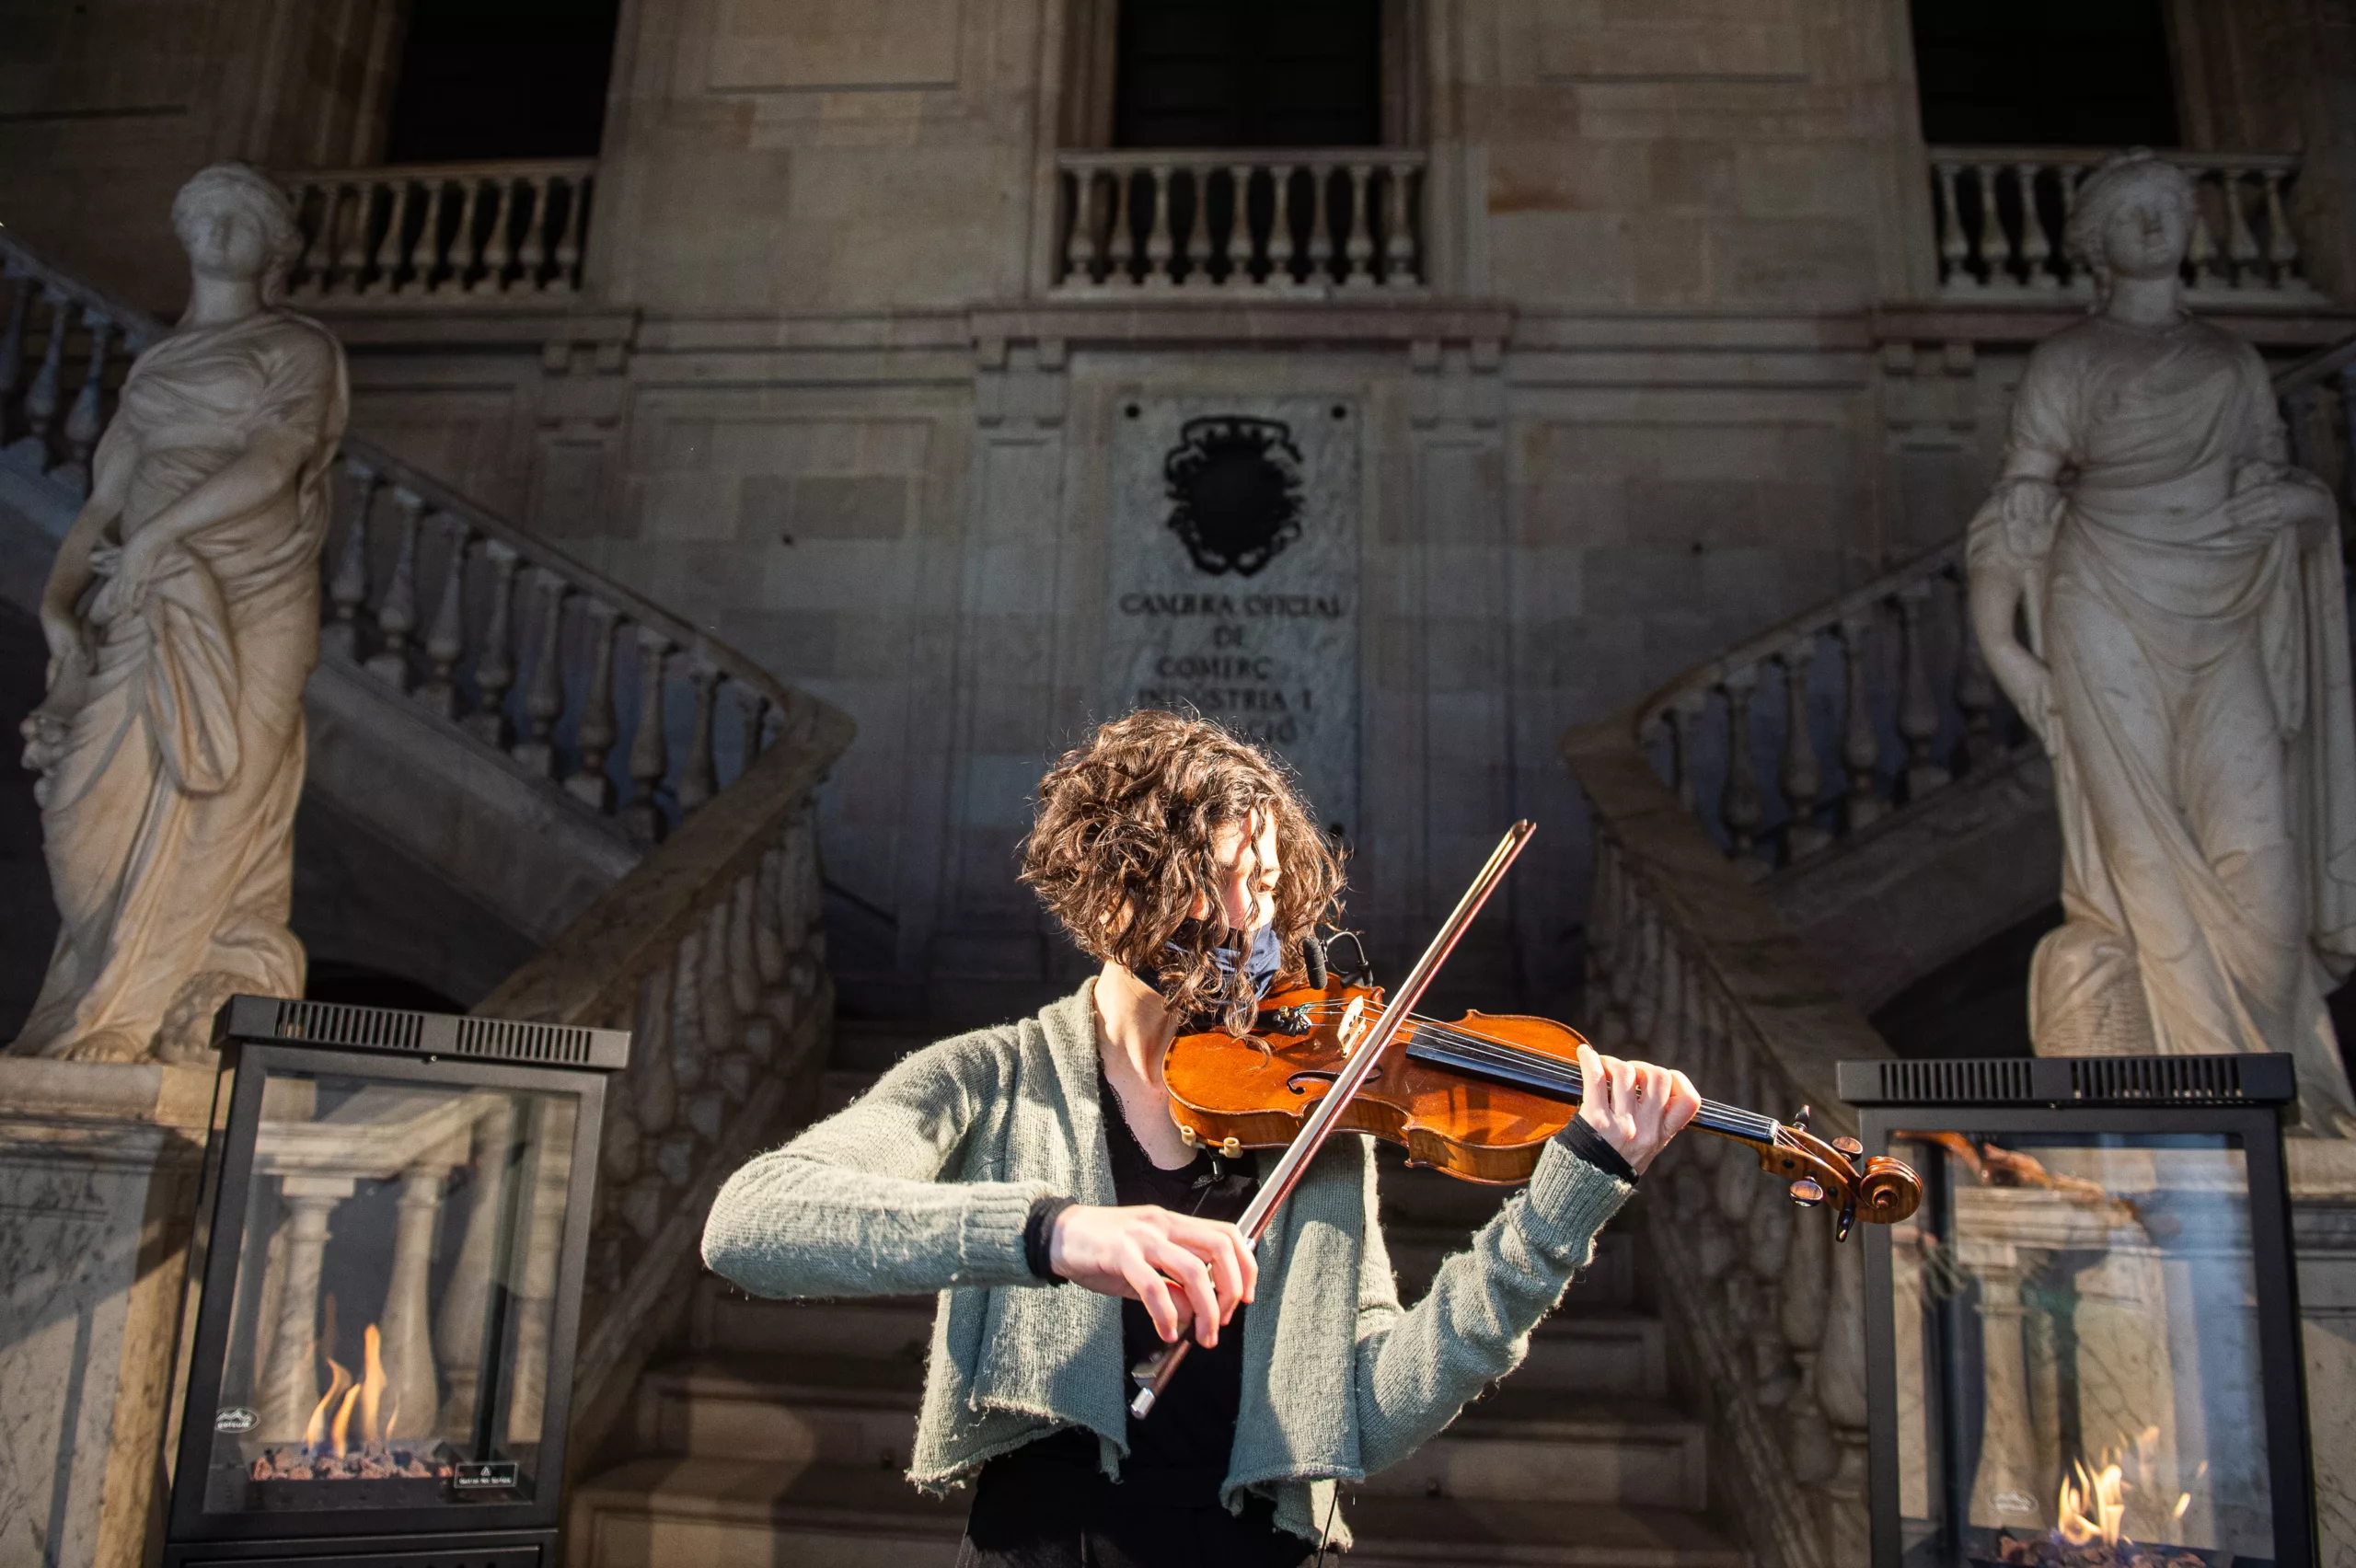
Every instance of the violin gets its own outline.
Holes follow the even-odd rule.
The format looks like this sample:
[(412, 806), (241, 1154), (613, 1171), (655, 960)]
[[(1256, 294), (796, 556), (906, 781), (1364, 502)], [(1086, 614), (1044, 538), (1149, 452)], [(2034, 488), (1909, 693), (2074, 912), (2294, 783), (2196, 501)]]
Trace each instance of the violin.
[[(1576, 1053), (1586, 1037), (1553, 1020), (1473, 1011), (1451, 1022), (1412, 1015), (1401, 1024), (1392, 1054), (1373, 1068), (1335, 1124), (1405, 1147), (1409, 1162), (1475, 1182), (1515, 1186), (1528, 1181), (1546, 1143), (1576, 1116), (1584, 1091)], [(1217, 1031), (1178, 1036), (1164, 1061), (1164, 1078), (1183, 1138), (1231, 1157), (1247, 1148), (1288, 1147), (1369, 1032), (1383, 1007), (1380, 988), (1334, 984), (1276, 991), (1261, 1002), (1253, 1030), (1242, 1037)], [(1831, 1205), (1843, 1239), (1855, 1219), (1887, 1225), (1910, 1217), (1922, 1199), (1920, 1178), (1902, 1161), (1885, 1156), (1866, 1158), (1854, 1138), (1820, 1139), (1807, 1131), (1807, 1107), (1789, 1123), (1705, 1099), (1690, 1126), (1749, 1147), (1802, 1206)]]
[[(1217, 1031), (1179, 1035), (1164, 1058), (1164, 1080), (1182, 1137), (1233, 1157), (1250, 1148), (1284, 1148), (1237, 1225), (1247, 1239), (1256, 1240), (1324, 1143), (1338, 1130), (1362, 1131), (1404, 1146), (1411, 1160), (1474, 1182), (1513, 1185), (1529, 1178), (1547, 1140), (1575, 1117), (1584, 1087), (1575, 1055), (1584, 1037), (1564, 1025), (1542, 1019), (1469, 1012), (1451, 1024), (1415, 1014), (1413, 1008), (1535, 829), (1525, 820), (1510, 828), (1393, 997), (1371, 986), (1333, 985), (1312, 946), (1310, 983), (1264, 998), (1252, 1031), (1241, 1036)], [(1921, 1179), (1904, 1161), (1865, 1155), (1855, 1139), (1820, 1140), (1806, 1131), (1806, 1106), (1793, 1125), (1706, 1100), (1692, 1124), (1754, 1148), (1763, 1170), (1788, 1180), (1791, 1197), (1805, 1207), (1834, 1202), (1839, 1237), (1845, 1239), (1854, 1219), (1894, 1224), (1912, 1215), (1922, 1197)], [(1148, 1416), (1193, 1343), (1182, 1338), (1132, 1368), (1134, 1417)]]

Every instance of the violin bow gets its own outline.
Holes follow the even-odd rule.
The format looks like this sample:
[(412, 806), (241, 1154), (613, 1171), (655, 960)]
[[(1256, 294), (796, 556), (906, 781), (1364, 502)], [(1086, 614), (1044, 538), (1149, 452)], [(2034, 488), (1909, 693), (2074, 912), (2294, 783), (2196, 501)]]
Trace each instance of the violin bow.
[[(1408, 1022), (1414, 1007), (1532, 835), (1535, 824), (1525, 818), (1509, 828), (1431, 941), (1392, 1000), (1388, 1000), (1369, 1032), (1348, 1050), (1348, 1061), (1269, 1173), (1236, 1226), (1249, 1243), (1257, 1243), (1274, 1213), (1297, 1184), (1338, 1124), (1345, 1111), (1373, 1073), (1386, 1049)], [(1184, 1336), (1130, 1369), (1133, 1379), (1140, 1385), (1129, 1409), (1132, 1417), (1142, 1419), (1149, 1413), (1195, 1342)]]

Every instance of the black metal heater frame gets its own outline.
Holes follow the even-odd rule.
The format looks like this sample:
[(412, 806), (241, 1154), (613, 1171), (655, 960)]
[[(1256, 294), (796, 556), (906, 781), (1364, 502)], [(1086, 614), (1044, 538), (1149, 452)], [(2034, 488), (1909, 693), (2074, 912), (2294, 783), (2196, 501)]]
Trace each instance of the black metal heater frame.
[[(2297, 1096), (2293, 1065), (2287, 1055), (2238, 1055), (2015, 1058), (1844, 1062), (1838, 1068), (1841, 1096), (1861, 1111), (1861, 1138), (1867, 1154), (1885, 1154), (1897, 1132), (2084, 1134), (2223, 1134), (2238, 1139), (2245, 1157), (2275, 1559), (2278, 1568), (2310, 1568), (2316, 1541), (2304, 1401), (2304, 1359), (2281, 1128)], [(1872, 1560), (1876, 1568), (1901, 1568), (1894, 1276), (1888, 1227), (1867, 1227), (1865, 1253)]]
[[(627, 1065), (630, 1036), (625, 1032), (239, 996), (224, 1006), (214, 1025), (220, 1067), (189, 1269), (195, 1310), (187, 1332), (178, 1458), (160, 1552), (161, 1568), (211, 1568), (256, 1562), (281, 1568), (556, 1568), (568, 1419), (606, 1076)], [(394, 1083), (562, 1092), (579, 1096), (562, 1234), (559, 1247), (537, 1489), (527, 1502), (469, 1504), (462, 1509), (357, 1508), (260, 1514), (206, 1513), (202, 1497), (212, 1424), (191, 1412), (214, 1411), (221, 1397), (265, 1078), (273, 1071), (349, 1075)]]

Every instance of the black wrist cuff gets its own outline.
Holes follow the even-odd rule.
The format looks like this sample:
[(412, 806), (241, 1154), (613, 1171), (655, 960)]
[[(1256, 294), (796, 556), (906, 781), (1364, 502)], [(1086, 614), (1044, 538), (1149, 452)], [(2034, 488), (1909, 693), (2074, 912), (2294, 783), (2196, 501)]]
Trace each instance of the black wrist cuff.
[(1560, 1136), (1572, 1152), (1603, 1172), (1633, 1186), (1637, 1183), (1639, 1178), (1619, 1151), (1587, 1122), (1574, 1118)]
[(1065, 1283), (1061, 1277), (1054, 1273), (1050, 1262), (1050, 1243), (1056, 1220), (1065, 1209), (1075, 1205), (1077, 1200), (1068, 1197), (1049, 1196), (1037, 1199), (1030, 1209), (1023, 1231), (1022, 1241), (1025, 1262), (1030, 1271), (1041, 1280), (1056, 1284)]

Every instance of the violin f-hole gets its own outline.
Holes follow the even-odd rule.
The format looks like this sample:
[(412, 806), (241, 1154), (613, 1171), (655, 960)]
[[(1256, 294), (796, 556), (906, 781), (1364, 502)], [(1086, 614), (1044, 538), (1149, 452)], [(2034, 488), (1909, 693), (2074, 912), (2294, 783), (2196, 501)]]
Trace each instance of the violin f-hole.
[[(1322, 1069), (1299, 1069), (1288, 1076), (1285, 1085), (1294, 1095), (1304, 1095), (1307, 1082), (1322, 1082), (1330, 1085), (1338, 1080), (1340, 1075), (1336, 1071)], [(1383, 1068), (1377, 1067), (1366, 1077), (1369, 1083), (1377, 1080), (1381, 1077)]]

